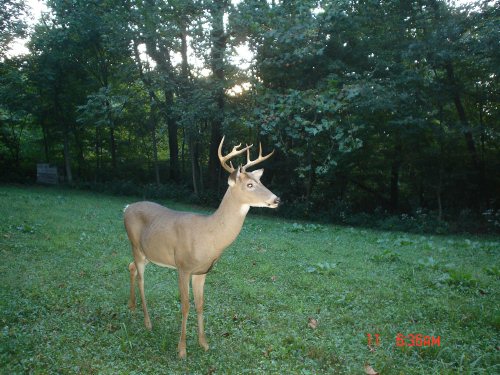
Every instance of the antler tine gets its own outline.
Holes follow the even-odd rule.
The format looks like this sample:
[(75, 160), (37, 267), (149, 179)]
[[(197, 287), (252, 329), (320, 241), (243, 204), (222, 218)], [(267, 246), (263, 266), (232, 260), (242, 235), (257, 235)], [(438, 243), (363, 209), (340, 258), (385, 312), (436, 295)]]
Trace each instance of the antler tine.
[[(225, 156), (222, 155), (222, 147), (225, 137), (224, 135), (219, 145), (218, 151), (218, 155), (220, 162), (222, 166), (227, 172), (231, 173), (235, 171), (235, 169), (232, 164), (232, 162), (228, 160), (234, 157), (243, 153), (244, 152), (249, 150), (253, 145), (247, 146), (239, 150), (237, 149), (241, 146), (241, 142), (239, 145), (233, 147), (232, 151), (228, 154)], [(229, 161), (229, 162), (229, 166), (226, 162)]]
[(250, 157), (250, 153), (248, 149), (247, 150), (247, 163), (243, 166), (242, 170), (244, 171), (248, 168), (264, 161), (274, 154), (274, 150), (270, 153), (267, 155), (263, 157), (262, 154), (262, 146), (260, 142), (259, 145), (259, 154), (258, 158), (253, 161), (251, 161)]

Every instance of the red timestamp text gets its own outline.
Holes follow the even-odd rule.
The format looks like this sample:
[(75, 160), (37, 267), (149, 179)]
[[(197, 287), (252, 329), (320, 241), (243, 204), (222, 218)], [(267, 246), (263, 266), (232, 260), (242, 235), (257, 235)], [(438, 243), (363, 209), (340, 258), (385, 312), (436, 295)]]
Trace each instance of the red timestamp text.
[[(399, 332), (396, 336), (396, 347), (424, 347), (441, 346), (441, 337), (439, 336), (436, 337), (427, 335), (419, 334), (412, 334), (404, 335)], [(376, 334), (367, 333), (368, 346), (373, 350), (373, 345), (380, 346), (381, 342), (381, 338), (380, 334), (374, 333)]]
[(441, 337), (437, 335), (437, 337), (420, 334), (413, 334), (405, 335), (398, 333), (396, 337), (396, 346), (399, 347), (414, 347), (412, 346), (420, 347), (441, 346)]

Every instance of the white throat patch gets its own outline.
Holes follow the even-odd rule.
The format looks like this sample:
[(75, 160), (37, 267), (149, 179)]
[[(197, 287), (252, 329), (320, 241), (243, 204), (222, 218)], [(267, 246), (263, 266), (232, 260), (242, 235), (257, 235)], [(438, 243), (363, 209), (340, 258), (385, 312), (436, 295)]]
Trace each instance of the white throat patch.
[(247, 214), (250, 208), (250, 205), (245, 204), (240, 207), (240, 214), (244, 216), (245, 215)]

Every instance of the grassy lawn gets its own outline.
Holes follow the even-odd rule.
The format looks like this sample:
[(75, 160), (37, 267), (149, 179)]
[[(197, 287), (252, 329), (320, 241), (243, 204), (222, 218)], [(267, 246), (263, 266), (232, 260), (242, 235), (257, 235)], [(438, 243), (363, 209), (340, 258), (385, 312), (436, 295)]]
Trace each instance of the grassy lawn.
[[(248, 373), (303, 374), (328, 373), (363, 374), (366, 363), (382, 374), (411, 374), (500, 373), (500, 237), (429, 236), (292, 222), (249, 215), (239, 238), (228, 248), (207, 278), (205, 311), (206, 331), (211, 349), (205, 353), (197, 344), (195, 310), (191, 309), (188, 324), (188, 357), (186, 361), (178, 361), (176, 349), (180, 327), (180, 308), (175, 271), (150, 265), (146, 269), (146, 291), (153, 327), (151, 332), (145, 331), (141, 308), (132, 314), (128, 309), (130, 248), (122, 222), (122, 208), (135, 199), (47, 188), (2, 186), (0, 190), (0, 276), (0, 373), (97, 373), (101, 374), (166, 373), (233, 374)], [(439, 346), (431, 341), (423, 346), (398, 346), (397, 333), (407, 336), (404, 342), (411, 344), (410, 334), (439, 337)], [(177, 209), (196, 210), (176, 203), (159, 202)]]

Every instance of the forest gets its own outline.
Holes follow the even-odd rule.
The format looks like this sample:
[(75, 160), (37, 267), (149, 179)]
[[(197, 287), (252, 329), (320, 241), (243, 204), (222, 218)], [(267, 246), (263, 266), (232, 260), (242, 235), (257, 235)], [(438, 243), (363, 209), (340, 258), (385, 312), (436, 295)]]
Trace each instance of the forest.
[[(33, 27), (26, 24), (29, 8), (24, 0), (4, 0), (0, 15), (0, 183), (35, 183), (37, 162), (57, 166), (61, 185), (157, 199), (167, 198), (215, 206), (225, 191), (227, 176), (220, 166), (216, 149), (225, 134), (225, 150), (239, 143), (262, 144), (263, 152), (276, 151), (266, 163), (263, 181), (285, 202), (277, 214), (306, 219), (356, 225), (379, 225), (386, 229), (404, 229), (440, 232), (455, 231), (496, 232), (500, 229), (500, 126), (499, 122), (500, 8), (498, 1), (474, 1), (457, 3), (439, 0), (398, 1), (394, 0), (219, 0), (46, 0), (47, 10)], [(29, 54), (9, 55), (12, 39), (29, 36)]]

